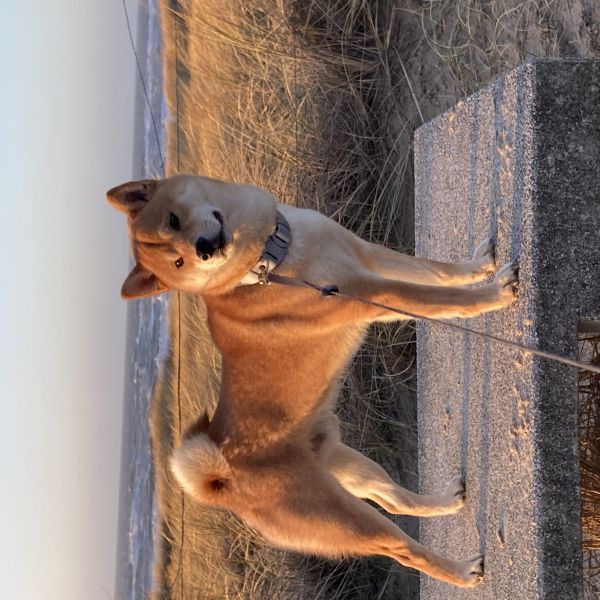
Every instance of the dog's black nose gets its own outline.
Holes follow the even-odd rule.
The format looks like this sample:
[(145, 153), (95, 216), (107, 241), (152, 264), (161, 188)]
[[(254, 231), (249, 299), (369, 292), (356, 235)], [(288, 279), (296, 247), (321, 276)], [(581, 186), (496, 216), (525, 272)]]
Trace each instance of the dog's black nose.
[(212, 239), (208, 239), (203, 237), (198, 238), (195, 245), (197, 254), (203, 260), (207, 260), (211, 258), (215, 250), (215, 249), (219, 247), (219, 236)]

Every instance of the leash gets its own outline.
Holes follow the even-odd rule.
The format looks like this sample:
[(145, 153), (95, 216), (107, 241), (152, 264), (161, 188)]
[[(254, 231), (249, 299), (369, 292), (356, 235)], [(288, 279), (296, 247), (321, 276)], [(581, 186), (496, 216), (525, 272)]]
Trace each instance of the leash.
[(425, 321), (484, 338), (496, 343), (500, 344), (556, 362), (580, 369), (600, 374), (600, 366), (581, 362), (558, 354), (537, 349), (518, 342), (466, 327), (449, 321), (445, 321), (400, 309), (350, 294), (341, 292), (337, 285), (329, 285), (321, 286), (306, 280), (283, 276), (270, 272), (265, 275), (266, 284), (275, 283), (275, 284), (309, 288), (319, 292), (323, 298), (331, 296), (337, 296), (386, 310), (412, 319)]

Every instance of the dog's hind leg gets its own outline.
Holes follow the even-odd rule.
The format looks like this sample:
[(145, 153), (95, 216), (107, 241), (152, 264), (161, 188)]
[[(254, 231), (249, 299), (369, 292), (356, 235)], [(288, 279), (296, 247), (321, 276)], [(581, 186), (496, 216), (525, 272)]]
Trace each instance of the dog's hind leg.
[(372, 506), (355, 497), (342, 488), (332, 476), (314, 463), (312, 468), (306, 465), (295, 471), (286, 473), (280, 483), (286, 493), (277, 501), (269, 503), (249, 521), (269, 540), (280, 547), (332, 557), (382, 555), (391, 557), (403, 565), (419, 570), (433, 577), (458, 586), (467, 587), (476, 585), (481, 579), (483, 572), (481, 556), (457, 561), (441, 557), (414, 540)]
[(484, 280), (496, 271), (493, 240), (489, 238), (479, 244), (470, 260), (454, 263), (447, 263), (406, 255), (375, 244), (366, 244), (359, 252), (360, 260), (366, 268), (386, 278), (424, 285), (449, 286), (460, 286)]
[(390, 513), (420, 516), (438, 516), (456, 513), (464, 505), (465, 490), (460, 476), (453, 478), (443, 493), (435, 495), (420, 495), (409, 491), (396, 484), (383, 469), (376, 463), (355, 450), (339, 442), (328, 455), (325, 466), (344, 488), (355, 496), (373, 501)]

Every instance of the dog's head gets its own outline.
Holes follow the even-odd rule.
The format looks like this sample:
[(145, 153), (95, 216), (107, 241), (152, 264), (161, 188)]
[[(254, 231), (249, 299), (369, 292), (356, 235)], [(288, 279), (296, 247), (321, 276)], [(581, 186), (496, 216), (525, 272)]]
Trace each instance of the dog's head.
[[(132, 251), (136, 264), (124, 283), (121, 291), (123, 298), (130, 299), (154, 295), (173, 289), (194, 293), (200, 293), (223, 278), (224, 267), (233, 262), (232, 270), (240, 262), (239, 247), (248, 247), (247, 229), (239, 223), (244, 214), (260, 195), (251, 191), (260, 189), (199, 177), (182, 175), (160, 180), (142, 180), (125, 183), (108, 191), (107, 198), (114, 207), (128, 215), (129, 229)], [(271, 197), (268, 204), (275, 205)]]

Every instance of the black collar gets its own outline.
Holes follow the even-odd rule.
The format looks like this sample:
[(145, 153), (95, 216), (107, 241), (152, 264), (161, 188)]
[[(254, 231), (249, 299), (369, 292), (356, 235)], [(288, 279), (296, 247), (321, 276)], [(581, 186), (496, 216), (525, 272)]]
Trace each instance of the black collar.
[(291, 242), (291, 232), (289, 224), (287, 220), (281, 212), (276, 211), (276, 219), (275, 228), (272, 234), (266, 240), (262, 256), (259, 260), (240, 282), (239, 285), (250, 285), (258, 283), (265, 284), (267, 281), (268, 274), (278, 267), (287, 255), (289, 246)]

